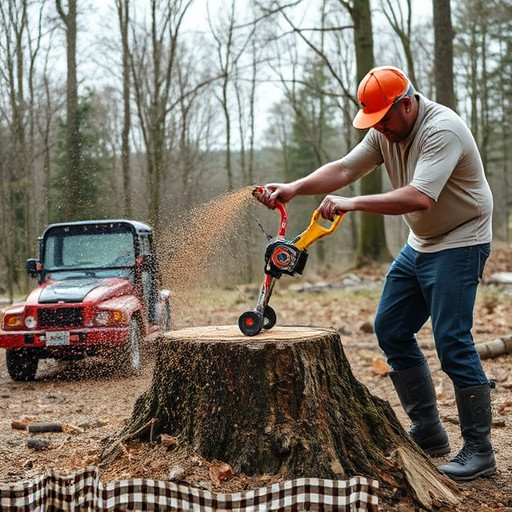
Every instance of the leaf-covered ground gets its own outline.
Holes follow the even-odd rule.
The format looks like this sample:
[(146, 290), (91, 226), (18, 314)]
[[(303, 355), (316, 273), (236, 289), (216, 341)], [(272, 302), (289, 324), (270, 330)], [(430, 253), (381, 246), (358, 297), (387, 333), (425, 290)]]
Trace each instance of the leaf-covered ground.
[[(42, 362), (35, 383), (14, 383), (6, 374), (3, 350), (0, 355), (0, 482), (15, 482), (38, 476), (49, 466), (66, 472), (98, 462), (105, 438), (119, 432), (131, 414), (135, 400), (148, 388), (152, 373), (150, 361), (141, 376), (129, 377), (117, 372), (115, 366), (105, 361), (92, 359), (74, 363)], [(355, 374), (373, 393), (389, 401), (405, 428), (407, 422), (386, 372), (388, 367), (377, 347), (372, 330), (372, 323), (386, 266), (374, 266), (333, 276), (307, 276), (299, 278), (284, 278), (277, 283), (271, 303), (277, 313), (279, 325), (303, 325), (331, 327), (339, 330), (345, 351)], [(225, 473), (224, 468), (203, 459), (186, 447), (174, 446), (171, 439), (168, 447), (126, 443), (122, 457), (114, 464), (102, 468), (101, 479), (106, 481), (138, 476), (160, 479), (174, 478), (216, 491), (228, 492), (265, 485), (272, 481), (272, 475), (253, 478)], [(512, 354), (483, 360), (486, 371), (498, 384), (493, 393), (493, 434), (498, 470), (495, 477), (458, 485), (461, 495), (460, 511), (512, 511), (512, 445), (509, 438), (512, 421)], [(254, 305), (259, 285), (251, 287), (226, 286), (224, 290), (202, 289), (175, 296), (174, 328), (199, 325), (218, 325), (235, 324), (240, 312)], [(512, 249), (495, 249), (486, 268), (485, 277), (479, 292), (475, 314), (474, 337), (476, 343), (484, 343), (512, 334), (512, 285), (493, 284), (493, 276), (499, 272), (512, 272)], [(431, 332), (427, 324), (418, 335), (420, 343), (430, 362), (439, 399), (441, 415), (449, 434), (453, 451), (457, 450), (461, 443), (453, 392), (450, 382), (440, 370), (433, 347)], [(32, 421), (59, 422), (68, 425), (64, 432), (40, 434), (49, 444), (45, 449), (30, 448), (26, 443), (33, 435), (13, 427), (13, 422), (28, 423)]]

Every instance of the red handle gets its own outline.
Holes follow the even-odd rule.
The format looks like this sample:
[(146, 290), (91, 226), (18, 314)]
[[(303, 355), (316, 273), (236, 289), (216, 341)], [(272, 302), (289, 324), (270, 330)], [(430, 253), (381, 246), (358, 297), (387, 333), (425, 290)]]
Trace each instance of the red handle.
[[(278, 238), (284, 238), (286, 233), (287, 225), (287, 213), (285, 205), (281, 201), (277, 200), (276, 203), (276, 209), (279, 209), (281, 219), (278, 234)], [(264, 187), (259, 186), (254, 189), (252, 193), (258, 199), (258, 196), (263, 194)]]
[(280, 238), (284, 238), (286, 233), (287, 225), (287, 212), (284, 203), (277, 201), (276, 204), (276, 208), (279, 210), (281, 218), (280, 225), (278, 233), (278, 237)]

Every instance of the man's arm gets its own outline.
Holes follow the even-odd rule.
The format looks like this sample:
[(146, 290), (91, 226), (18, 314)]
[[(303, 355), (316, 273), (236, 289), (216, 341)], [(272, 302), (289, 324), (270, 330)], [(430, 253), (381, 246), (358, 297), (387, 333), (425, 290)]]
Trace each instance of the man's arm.
[(341, 212), (352, 211), (363, 211), (369, 213), (388, 215), (399, 215), (421, 210), (428, 210), (435, 202), (432, 198), (410, 185), (405, 186), (385, 193), (370, 195), (358, 196), (350, 198), (330, 195), (325, 197), (319, 208), (321, 216), (327, 219), (331, 219), (337, 214)]
[(299, 195), (318, 195), (330, 193), (343, 187), (353, 182), (356, 178), (352, 176), (344, 166), (341, 159), (325, 164), (310, 174), (304, 177), (289, 183), (272, 183), (268, 184), (264, 187), (262, 195), (258, 199), (264, 204), (270, 208), (275, 208), (276, 201), (287, 202)]

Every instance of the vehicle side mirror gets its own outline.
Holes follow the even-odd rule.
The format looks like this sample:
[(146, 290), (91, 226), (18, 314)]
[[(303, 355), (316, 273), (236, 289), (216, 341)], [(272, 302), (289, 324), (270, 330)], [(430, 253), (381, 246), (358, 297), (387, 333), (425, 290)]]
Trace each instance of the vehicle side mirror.
[(37, 259), (31, 258), (32, 259), (27, 259), (26, 264), (26, 271), (29, 276), (34, 278), (38, 277), (38, 263), (39, 263)]

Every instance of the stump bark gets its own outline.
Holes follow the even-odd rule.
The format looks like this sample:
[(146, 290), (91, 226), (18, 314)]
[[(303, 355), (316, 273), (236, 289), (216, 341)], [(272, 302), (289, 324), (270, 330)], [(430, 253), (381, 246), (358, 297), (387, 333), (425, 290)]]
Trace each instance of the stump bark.
[[(307, 477), (345, 479), (358, 475), (379, 480), (383, 502), (395, 503), (404, 499), (428, 509), (434, 506), (453, 505), (457, 500), (452, 487), (435, 468), (428, 457), (411, 440), (400, 424), (389, 404), (373, 395), (354, 377), (337, 333), (326, 328), (276, 327), (253, 338), (243, 337), (235, 326), (215, 326), (170, 331), (159, 339), (152, 385), (136, 402), (131, 419), (118, 439), (138, 438), (145, 441), (157, 441), (162, 434), (173, 436), (192, 447), (205, 459), (227, 462), (238, 472), (249, 475), (262, 474), (278, 475), (284, 479)], [(115, 441), (104, 453), (103, 460), (115, 454)]]

